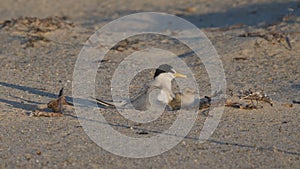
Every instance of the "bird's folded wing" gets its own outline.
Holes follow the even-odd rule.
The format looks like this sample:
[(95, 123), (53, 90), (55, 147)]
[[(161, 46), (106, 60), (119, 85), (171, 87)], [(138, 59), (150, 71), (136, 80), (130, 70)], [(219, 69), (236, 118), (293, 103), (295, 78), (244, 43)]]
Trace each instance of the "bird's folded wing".
[(128, 100), (124, 100), (120, 102), (106, 101), (99, 99), (95, 98), (91, 98), (95, 100), (100, 107), (105, 108), (127, 108), (130, 103), (132, 104), (135, 109), (142, 110), (146, 109), (149, 103), (148, 97), (148, 93), (151, 89), (156, 88), (155, 86), (151, 85), (152, 83), (149, 84), (144, 86), (143, 86), (138, 93)]

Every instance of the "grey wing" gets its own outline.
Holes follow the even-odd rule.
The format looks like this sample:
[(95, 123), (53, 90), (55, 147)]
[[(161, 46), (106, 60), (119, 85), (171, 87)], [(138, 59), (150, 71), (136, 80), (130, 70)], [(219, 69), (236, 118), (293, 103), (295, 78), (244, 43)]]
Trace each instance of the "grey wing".
[(135, 109), (140, 110), (147, 110), (147, 109), (150, 105), (149, 101), (148, 92), (150, 88), (148, 85), (145, 85), (135, 96), (131, 98), (129, 102), (127, 104), (131, 103)]
[(161, 87), (156, 84), (155, 85), (155, 81), (152, 81), (146, 85), (141, 89), (139, 93), (132, 98), (131, 99), (131, 103), (135, 109), (140, 110), (146, 110), (151, 107), (149, 96), (150, 92), (154, 89), (159, 89), (157, 88)]

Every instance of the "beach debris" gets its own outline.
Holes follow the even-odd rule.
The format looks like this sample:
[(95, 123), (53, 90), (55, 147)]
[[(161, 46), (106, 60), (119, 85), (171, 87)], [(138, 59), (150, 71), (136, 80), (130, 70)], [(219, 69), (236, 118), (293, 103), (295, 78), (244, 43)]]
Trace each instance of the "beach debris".
[(295, 104), (300, 104), (300, 100), (296, 101), (298, 100), (295, 100), (291, 101)]
[[(289, 37), (284, 33), (271, 31), (262, 31), (260, 32), (248, 32), (238, 35), (240, 37), (257, 37), (262, 38), (268, 41), (274, 41), (280, 44), (281, 44), (287, 49), (292, 50), (292, 45), (291, 45)], [(283, 45), (282, 43), (283, 41), (288, 45)]]
[(244, 61), (249, 59), (245, 57), (244, 57), (234, 57), (233, 60), (238, 61)]
[(292, 49), (292, 45), (291, 45), (288, 35), (287, 37), (286, 35), (285, 40), (288, 45), (289, 49)]
[(293, 106), (293, 104), (287, 103), (282, 103), (281, 105), (285, 107), (292, 108)]
[(200, 99), (199, 105), (199, 109), (205, 109), (210, 107), (211, 105), (211, 97), (207, 96), (205, 96), (205, 97)]
[(254, 105), (253, 101), (255, 100), (256, 102), (256, 106), (257, 106), (259, 101), (265, 102), (271, 104), (269, 105), (273, 106), (273, 103), (271, 98), (266, 94), (264, 92), (261, 88), (260, 91), (256, 91), (254, 92), (250, 89), (247, 90), (244, 90), (240, 91), (240, 95), (241, 93), (240, 97), (239, 95), (240, 99), (245, 100), (250, 100), (252, 104), (253, 105)]
[[(240, 90), (238, 93), (238, 95), (234, 95), (233, 90), (231, 89), (229, 89), (229, 95), (231, 99), (226, 99), (225, 104), (226, 107), (230, 107), (234, 108), (250, 110), (253, 109), (257, 109), (258, 107), (258, 103), (261, 102), (265, 102), (273, 106), (273, 103), (271, 98), (266, 94), (265, 94), (263, 90), (256, 91), (252, 91), (252, 89), (244, 90)], [(254, 104), (254, 101), (256, 101), (256, 104)]]
[(150, 133), (147, 131), (137, 131), (136, 134), (141, 135), (148, 135)]
[(49, 102), (47, 105), (47, 107), (53, 110), (53, 112), (58, 113), (62, 113), (63, 109), (63, 106), (66, 105), (73, 106), (73, 104), (68, 102), (67, 101), (64, 95), (63, 94), (64, 87), (63, 89), (62, 87), (59, 93), (58, 98)]
[(251, 109), (255, 109), (257, 108), (254, 104), (250, 103), (235, 102), (231, 100), (226, 100), (225, 105), (227, 107), (229, 107), (241, 109), (249, 109), (247, 110)]
[[(61, 88), (58, 95), (58, 98), (54, 100), (52, 100), (48, 103), (45, 106), (45, 104), (38, 106), (37, 110), (36, 110), (30, 114), (30, 116), (39, 117), (43, 116), (44, 117), (59, 117), (63, 116), (63, 110), (64, 110), (66, 106), (73, 106), (73, 104), (68, 102), (63, 94), (63, 92), (64, 88)], [(46, 111), (50, 109), (53, 112), (48, 112)]]
[[(265, 94), (263, 90), (255, 91), (254, 93), (251, 89), (245, 90), (241, 90), (239, 93), (238, 97), (234, 96), (233, 91), (234, 90), (229, 89), (229, 96), (233, 99), (213, 99), (215, 98), (221, 94), (221, 92), (217, 92), (211, 96), (204, 96), (203, 98), (199, 99), (199, 110), (206, 109), (207, 109), (213, 106), (223, 106), (241, 109), (245, 109), (249, 110), (258, 108), (258, 103), (261, 102), (265, 102), (273, 106), (273, 103), (271, 98), (266, 94)], [(246, 102), (242, 100), (250, 101), (251, 102)], [(257, 101), (255, 105), (253, 101)]]

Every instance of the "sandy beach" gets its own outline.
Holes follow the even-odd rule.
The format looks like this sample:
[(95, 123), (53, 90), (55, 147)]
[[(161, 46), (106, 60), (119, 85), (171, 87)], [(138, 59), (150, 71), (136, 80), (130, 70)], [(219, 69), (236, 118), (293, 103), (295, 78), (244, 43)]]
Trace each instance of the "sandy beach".
[[(193, 0), (172, 2), (164, 0), (158, 1), (126, 1), (104, 1), (92, 0), (82, 1), (74, 0), (66, 1), (2, 0), (0, 7), (0, 155), (0, 168), (167, 168), (300, 168), (300, 70), (300, 10), (300, 1), (284, 0), (229, 0), (219, 1)], [(73, 74), (76, 61), (82, 48), (92, 34), (115, 19), (139, 12), (162, 12), (174, 15), (187, 20), (204, 32), (216, 50), (222, 62), (226, 79), (226, 92), (227, 100), (236, 97), (242, 90), (263, 91), (272, 99), (273, 105), (261, 101), (257, 108), (249, 109), (226, 107), (216, 130), (203, 144), (198, 139), (205, 120), (211, 116), (207, 110), (199, 110), (194, 124), (187, 136), (183, 136), (181, 141), (173, 148), (156, 156), (145, 158), (131, 158), (119, 156), (107, 151), (95, 143), (86, 133), (83, 125), (73, 109), (65, 110), (62, 117), (34, 117), (30, 116), (38, 107), (58, 97), (59, 90), (64, 86), (64, 94), (69, 102), (73, 100), (72, 92)], [(189, 54), (190, 49), (183, 45), (161, 36), (142, 37), (133, 37), (121, 42), (108, 52), (98, 69), (95, 81), (95, 92), (97, 98), (111, 99), (111, 81), (113, 72), (126, 56), (150, 46), (164, 49), (172, 52), (188, 65), (193, 72), (198, 85), (200, 97), (211, 96), (210, 81), (204, 63), (194, 54)], [(169, 128), (178, 115), (178, 112), (167, 111), (159, 119), (148, 124), (135, 123), (123, 117), (114, 109), (100, 109), (97, 111), (103, 115), (113, 129), (129, 137), (146, 138), (156, 136)], [(133, 96), (143, 84), (151, 80), (154, 70), (141, 72), (132, 80), (130, 92)]]

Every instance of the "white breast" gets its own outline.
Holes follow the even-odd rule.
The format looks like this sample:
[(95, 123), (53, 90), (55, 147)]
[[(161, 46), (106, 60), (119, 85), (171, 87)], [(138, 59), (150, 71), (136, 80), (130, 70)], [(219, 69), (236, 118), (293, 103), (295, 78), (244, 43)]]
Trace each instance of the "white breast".
[(171, 101), (173, 99), (171, 95), (167, 92), (163, 90), (161, 90), (157, 98), (159, 101), (165, 104), (168, 104), (170, 100)]

